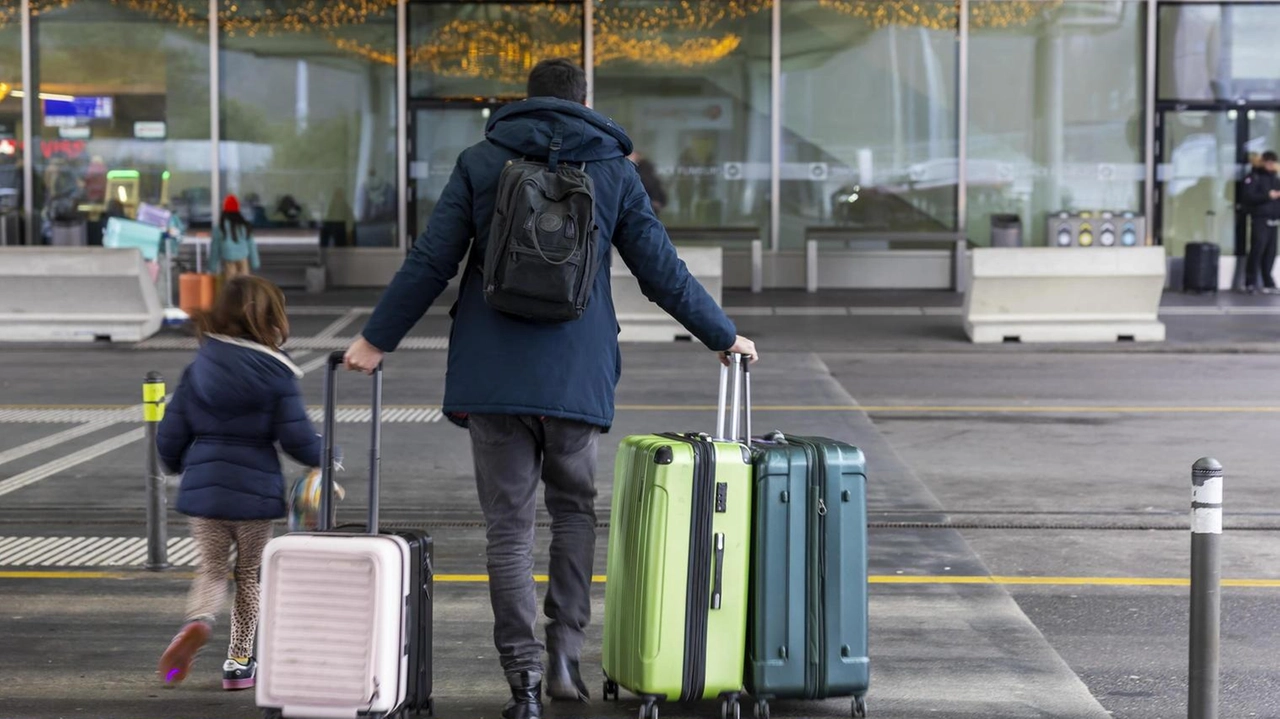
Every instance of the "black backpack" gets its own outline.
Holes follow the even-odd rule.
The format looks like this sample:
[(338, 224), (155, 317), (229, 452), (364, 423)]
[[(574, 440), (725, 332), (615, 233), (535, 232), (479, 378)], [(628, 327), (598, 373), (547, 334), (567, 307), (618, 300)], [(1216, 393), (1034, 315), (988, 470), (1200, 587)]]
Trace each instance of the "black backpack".
[(585, 311), (600, 263), (594, 216), (594, 185), (584, 167), (559, 163), (563, 129), (555, 128), (546, 164), (525, 159), (509, 161), (501, 173), (488, 245), (485, 252), (482, 274), (485, 299), (494, 309), (517, 318), (543, 322), (564, 322), (580, 318)]

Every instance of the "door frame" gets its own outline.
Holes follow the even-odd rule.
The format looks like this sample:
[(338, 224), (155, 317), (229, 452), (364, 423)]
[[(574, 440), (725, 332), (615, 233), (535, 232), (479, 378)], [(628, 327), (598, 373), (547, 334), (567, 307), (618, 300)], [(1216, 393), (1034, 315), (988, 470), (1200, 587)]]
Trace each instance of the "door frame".
[[(417, 184), (411, 169), (416, 157), (417, 115), (420, 110), (482, 110), (487, 108), (494, 112), (509, 103), (525, 99), (521, 97), (450, 97), (414, 96), (411, 83), (406, 80), (401, 98), (405, 108), (404, 119), (406, 138), (404, 145), (405, 169), (403, 180), (405, 189), (404, 198), (406, 209), (405, 231), (408, 241), (403, 249), (407, 254), (426, 227), (418, 227)], [(594, 77), (593, 56), (591, 45), (593, 41), (593, 16), (591, 0), (400, 0), (405, 5), (406, 45), (408, 45), (412, 24), (411, 7), (426, 5), (481, 5), (486, 4), (518, 6), (524, 4), (578, 6), (582, 8), (582, 22), (579, 60), (587, 75), (588, 103), (590, 107)], [(478, 143), (483, 138), (475, 138)]]
[[(418, 193), (417, 181), (412, 170), (414, 163), (417, 159), (418, 115), (420, 111), (474, 111), (488, 109), (495, 112), (513, 100), (484, 99), (409, 99), (407, 103), (406, 124), (406, 140), (405, 149), (407, 157), (406, 171), (407, 235), (411, 240), (405, 248), (406, 255), (411, 250), (414, 243), (426, 228), (418, 226)], [(482, 138), (477, 137), (475, 141), (479, 142)]]
[[(1202, 112), (1226, 114), (1236, 112), (1235, 163), (1235, 197), (1239, 198), (1241, 186), (1248, 160), (1246, 146), (1249, 139), (1249, 112), (1254, 111), (1280, 113), (1280, 100), (1258, 102), (1224, 101), (1184, 102), (1162, 101), (1156, 103), (1154, 117), (1155, 123), (1155, 157), (1156, 169), (1152, 191), (1153, 203), (1153, 215), (1151, 219), (1151, 233), (1156, 245), (1164, 246), (1163, 225), (1165, 209), (1164, 184), (1159, 178), (1159, 169), (1167, 164), (1169, 147), (1167, 132), (1166, 115), (1175, 112)], [(1246, 252), (1247, 221), (1240, 211), (1237, 199), (1234, 216), (1233, 255), (1244, 256)]]

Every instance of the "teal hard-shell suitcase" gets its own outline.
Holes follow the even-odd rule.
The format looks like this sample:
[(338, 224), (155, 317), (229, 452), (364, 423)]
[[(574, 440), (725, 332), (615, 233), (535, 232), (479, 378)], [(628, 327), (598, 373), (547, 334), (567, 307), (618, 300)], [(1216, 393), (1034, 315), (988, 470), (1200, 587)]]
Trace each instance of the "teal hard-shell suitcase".
[(757, 699), (756, 716), (766, 719), (771, 698), (819, 699), (850, 696), (853, 717), (866, 717), (865, 697), (869, 684), (868, 631), (868, 579), (865, 458), (861, 451), (849, 444), (823, 438), (789, 436), (776, 432), (752, 442), (755, 490), (746, 688)]

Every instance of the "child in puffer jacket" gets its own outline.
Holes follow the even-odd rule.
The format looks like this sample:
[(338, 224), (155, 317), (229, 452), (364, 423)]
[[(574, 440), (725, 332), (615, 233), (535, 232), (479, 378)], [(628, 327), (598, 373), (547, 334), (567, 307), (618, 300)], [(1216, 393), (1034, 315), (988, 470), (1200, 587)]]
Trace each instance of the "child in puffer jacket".
[[(202, 344), (193, 363), (185, 371), (158, 430), (157, 447), (161, 459), (171, 472), (182, 474), (176, 509), (190, 518), (190, 529), (202, 559), (189, 594), (185, 623), (162, 656), (158, 670), (165, 683), (176, 683), (185, 679), (200, 648), (208, 641), (213, 625), (225, 602), (227, 574), (234, 575), (235, 598), (231, 616), (231, 640), (223, 672), (224, 689), (245, 689), (254, 686), (257, 667), (253, 652), (258, 616), (259, 587), (258, 574), (264, 548), (272, 535), (272, 520), (284, 517), (287, 510), (285, 482), (276, 446), (308, 468), (322, 464), (322, 441), (308, 418), (298, 382), (303, 373), (281, 349), (289, 331), (282, 292), (270, 282), (253, 276), (241, 276), (227, 282), (211, 311), (195, 318)], [(229, 557), (233, 545), (237, 554), (233, 569)]]

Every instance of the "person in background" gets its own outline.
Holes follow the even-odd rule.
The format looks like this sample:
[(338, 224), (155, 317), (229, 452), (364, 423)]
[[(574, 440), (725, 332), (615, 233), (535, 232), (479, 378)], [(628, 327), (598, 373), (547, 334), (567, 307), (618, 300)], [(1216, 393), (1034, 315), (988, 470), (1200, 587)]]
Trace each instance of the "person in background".
[(241, 213), (238, 199), (233, 195), (228, 195), (224, 202), (222, 216), (212, 232), (209, 259), (211, 272), (222, 272), (225, 281), (260, 269), (260, 259), (251, 227)]
[(91, 160), (85, 172), (84, 185), (86, 200), (89, 204), (102, 204), (106, 199), (107, 175), (108, 171), (105, 161), (101, 156), (95, 155)]
[(636, 166), (643, 186), (650, 199), (652, 208), (655, 216), (660, 216), (663, 208), (667, 205), (668, 197), (653, 163), (637, 151), (632, 153), (629, 158)]
[(266, 210), (261, 201), (260, 196), (256, 193), (251, 193), (245, 197), (245, 204), (248, 209), (247, 216), (247, 220), (252, 227), (257, 228), (261, 228), (268, 227), (270, 223)]
[(1245, 291), (1250, 294), (1260, 291), (1266, 294), (1277, 294), (1273, 271), (1277, 253), (1277, 227), (1280, 223), (1280, 177), (1277, 177), (1278, 157), (1274, 151), (1263, 152), (1260, 165), (1255, 165), (1242, 182), (1243, 203), (1251, 214), (1250, 244), (1245, 279)]
[[(179, 683), (188, 676), (198, 651), (208, 641), (225, 601), (227, 576), (234, 577), (235, 597), (231, 618), (231, 638), (223, 671), (223, 687), (228, 690), (247, 689), (255, 685), (254, 647), (259, 605), (259, 570), (265, 546), (272, 536), (272, 521), (287, 516), (285, 483), (276, 445), (301, 464), (317, 468), (322, 462), (322, 443), (308, 417), (298, 381), (303, 373), (280, 348), (290, 335), (283, 293), (265, 279), (243, 275), (229, 281), (218, 296), (211, 311), (194, 316), (201, 343), (196, 359), (187, 367), (159, 425), (156, 446), (161, 461), (172, 474), (182, 474), (175, 508), (189, 518), (191, 533), (202, 559), (187, 599), (186, 622), (161, 657), (158, 670), (164, 683)], [(236, 563), (231, 567), (230, 552), (235, 545)]]
[(351, 232), (354, 225), (354, 213), (346, 198), (346, 194), (343, 188), (335, 187), (325, 211), (325, 218), (321, 226), (321, 244), (325, 247), (345, 247), (350, 245)]
[(117, 199), (113, 198), (107, 202), (104, 212), (104, 218), (108, 219), (113, 218), (128, 219), (124, 205)]

